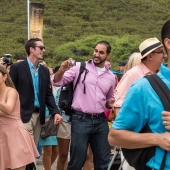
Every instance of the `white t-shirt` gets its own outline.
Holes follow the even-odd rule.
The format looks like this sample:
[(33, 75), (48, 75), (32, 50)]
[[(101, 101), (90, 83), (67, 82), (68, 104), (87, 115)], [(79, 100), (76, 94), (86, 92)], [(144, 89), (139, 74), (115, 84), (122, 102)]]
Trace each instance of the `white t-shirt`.
[(105, 72), (106, 68), (104, 67), (102, 68), (96, 67), (98, 74), (99, 75), (100, 75)]

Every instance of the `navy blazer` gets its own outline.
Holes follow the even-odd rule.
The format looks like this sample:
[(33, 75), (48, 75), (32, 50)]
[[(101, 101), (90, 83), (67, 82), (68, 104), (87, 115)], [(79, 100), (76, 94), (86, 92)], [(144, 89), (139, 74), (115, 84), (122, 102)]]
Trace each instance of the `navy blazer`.
[[(17, 91), (18, 91), (21, 105), (21, 118), (23, 123), (28, 123), (31, 118), (33, 112), (34, 106), (34, 90), (32, 78), (29, 66), (26, 58), (24, 61), (19, 62), (12, 65), (10, 69), (10, 75), (13, 82), (15, 86)], [(49, 72), (48, 68), (47, 68), (42, 65), (40, 65), (39, 72), (39, 91), (40, 95), (39, 99), (40, 105), (40, 123), (43, 124), (45, 123), (45, 107), (47, 106), (51, 115), (53, 115), (59, 112), (56, 106), (52, 92), (52, 87), (51, 85)]]

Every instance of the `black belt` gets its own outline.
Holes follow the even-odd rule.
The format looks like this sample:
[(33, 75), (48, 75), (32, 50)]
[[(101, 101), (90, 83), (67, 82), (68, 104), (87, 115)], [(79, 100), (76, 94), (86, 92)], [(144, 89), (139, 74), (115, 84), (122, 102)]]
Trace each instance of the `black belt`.
[(32, 110), (34, 111), (32, 112), (39, 113), (39, 111), (40, 109), (36, 107)]
[(104, 112), (100, 113), (93, 113), (95, 114), (86, 113), (79, 111), (73, 110), (73, 114), (77, 115), (84, 116), (92, 118), (97, 118), (104, 114)]

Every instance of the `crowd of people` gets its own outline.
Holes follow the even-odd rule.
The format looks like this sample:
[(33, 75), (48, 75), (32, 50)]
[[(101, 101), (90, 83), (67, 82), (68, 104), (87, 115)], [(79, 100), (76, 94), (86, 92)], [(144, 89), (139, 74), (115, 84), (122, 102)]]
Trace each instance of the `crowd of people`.
[[(25, 50), (28, 56), (14, 63), (6, 64), (2, 58), (0, 61), (0, 144), (0, 169), (5, 170), (25, 170), (28, 164), (34, 164), (39, 154), (36, 146), (39, 144), (42, 148), (42, 152), (43, 170), (49, 170), (57, 158), (56, 170), (89, 170), (93, 168), (96, 170), (107, 170), (109, 166), (111, 147), (115, 146), (132, 149), (141, 148), (156, 147), (154, 156), (145, 164), (151, 169), (159, 170), (162, 164), (163, 157), (165, 157), (163, 168), (165, 170), (170, 169), (170, 162), (168, 161), (170, 156), (170, 110), (165, 110), (161, 101), (154, 91), (152, 87), (144, 76), (157, 74), (169, 88), (170, 62), (169, 58), (170, 52), (170, 20), (163, 25), (161, 32), (162, 44), (156, 37), (147, 39), (139, 43), (139, 52), (135, 52), (130, 55), (127, 61), (122, 61), (119, 65), (123, 76), (119, 77), (111, 72), (111, 45), (106, 41), (101, 41), (96, 44), (93, 53), (92, 58), (85, 62), (86, 66), (75, 91), (72, 103), (72, 111), (71, 116), (67, 115), (59, 106), (59, 99), (61, 87), (71, 82), (75, 85), (78, 78), (81, 61), (76, 63), (75, 67), (70, 64), (71, 58), (62, 62), (60, 66), (53, 68), (47, 66), (43, 59), (45, 48), (43, 41), (38, 38), (31, 38), (25, 44)], [(44, 139), (40, 137), (41, 128), (45, 123), (45, 118), (50, 115), (54, 117), (54, 125), (59, 126), (59, 128), (57, 136), (51, 136)], [(140, 133), (141, 129), (147, 124), (153, 133)], [(134, 169), (125, 161), (123, 166), (123, 170), (129, 170)], [(169, 60), (167, 65), (163, 65), (165, 57)], [(109, 129), (108, 122), (113, 123)], [(163, 153), (167, 151), (166, 155)]]

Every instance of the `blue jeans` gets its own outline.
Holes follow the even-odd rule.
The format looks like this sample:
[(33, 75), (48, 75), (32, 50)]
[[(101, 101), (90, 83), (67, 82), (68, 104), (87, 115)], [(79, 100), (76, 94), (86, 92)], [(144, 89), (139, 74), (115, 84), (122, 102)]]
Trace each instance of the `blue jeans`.
[(108, 142), (108, 135), (109, 129), (107, 121), (104, 113), (102, 113), (99, 117), (95, 118), (88, 117), (85, 115), (76, 115), (74, 114), (72, 118), (71, 131), (71, 137), (70, 156), (70, 160), (68, 164), (67, 170), (82, 170), (82, 168), (86, 160), (88, 146), (90, 142), (90, 145), (93, 153), (94, 169), (95, 170), (107, 170), (109, 161), (110, 153), (110, 146)]

